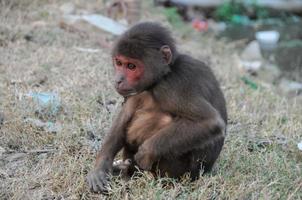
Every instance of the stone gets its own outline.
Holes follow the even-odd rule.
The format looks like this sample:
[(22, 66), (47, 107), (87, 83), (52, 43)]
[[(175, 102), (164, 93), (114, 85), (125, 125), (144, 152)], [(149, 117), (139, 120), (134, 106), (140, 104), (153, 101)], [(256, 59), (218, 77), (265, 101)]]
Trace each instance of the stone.
[(257, 75), (259, 70), (261, 69), (263, 60), (262, 57), (259, 43), (257, 41), (253, 41), (249, 43), (243, 51), (241, 55), (241, 64), (244, 70), (254, 75)]
[(241, 55), (242, 60), (247, 61), (260, 61), (262, 60), (262, 56), (260, 47), (259, 43), (255, 40), (251, 42), (250, 42), (243, 51)]

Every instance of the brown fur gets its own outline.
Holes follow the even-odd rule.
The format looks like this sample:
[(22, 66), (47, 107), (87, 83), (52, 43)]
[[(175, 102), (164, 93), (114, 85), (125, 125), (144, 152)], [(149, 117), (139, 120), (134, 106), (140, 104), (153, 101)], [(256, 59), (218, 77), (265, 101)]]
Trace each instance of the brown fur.
[(155, 134), (161, 129), (166, 126), (172, 121), (172, 117), (167, 113), (166, 114), (161, 111), (159, 106), (155, 102), (153, 98), (149, 92), (144, 92), (136, 96), (130, 97), (128, 101), (134, 101), (138, 102), (137, 108), (129, 125), (127, 129), (127, 144), (138, 147), (146, 140)]
[[(115, 80), (115, 85), (118, 92), (125, 97), (125, 102), (120, 112), (114, 121), (111, 129), (107, 135), (97, 158), (95, 169), (89, 173), (87, 178), (90, 188), (94, 191), (106, 191), (108, 183), (108, 176), (113, 170), (113, 161), (117, 153), (123, 148), (123, 160), (133, 160), (127, 169), (123, 162), (121, 170), (124, 176), (131, 177), (137, 166), (143, 170), (151, 171), (154, 175), (178, 178), (185, 173), (189, 173), (193, 179), (198, 178), (202, 167), (206, 173), (211, 170), (222, 149), (224, 142), (227, 120), (226, 103), (218, 82), (210, 68), (202, 62), (187, 55), (179, 54), (174, 44), (174, 40), (166, 29), (155, 23), (142, 23), (133, 27), (121, 36), (112, 52), (112, 56), (121, 55), (125, 57), (117, 67), (120, 71)], [(134, 82), (127, 81), (128, 76), (135, 72), (138, 68), (143, 71), (142, 75)], [(143, 63), (137, 68), (126, 68), (133, 60)]]

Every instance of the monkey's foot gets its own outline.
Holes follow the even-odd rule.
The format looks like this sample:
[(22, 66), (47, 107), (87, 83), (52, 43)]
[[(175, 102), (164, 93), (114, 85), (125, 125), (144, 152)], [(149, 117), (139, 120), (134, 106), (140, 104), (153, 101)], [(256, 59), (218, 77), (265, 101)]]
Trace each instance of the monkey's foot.
[(113, 173), (111, 173), (115, 176), (120, 175), (122, 173), (123, 175), (123, 172), (128, 170), (128, 169), (131, 165), (132, 164), (132, 160), (130, 159), (122, 160), (121, 158), (120, 160), (114, 161), (113, 164)]

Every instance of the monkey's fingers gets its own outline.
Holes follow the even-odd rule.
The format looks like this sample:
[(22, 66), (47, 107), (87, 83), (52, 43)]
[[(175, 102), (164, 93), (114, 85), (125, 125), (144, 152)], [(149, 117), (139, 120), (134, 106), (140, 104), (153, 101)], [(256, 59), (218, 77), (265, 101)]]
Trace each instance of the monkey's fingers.
[(110, 189), (110, 188), (108, 184), (108, 176), (103, 172), (98, 172), (94, 171), (90, 173), (89, 173), (86, 179), (89, 185), (90, 189), (92, 192), (106, 194)]

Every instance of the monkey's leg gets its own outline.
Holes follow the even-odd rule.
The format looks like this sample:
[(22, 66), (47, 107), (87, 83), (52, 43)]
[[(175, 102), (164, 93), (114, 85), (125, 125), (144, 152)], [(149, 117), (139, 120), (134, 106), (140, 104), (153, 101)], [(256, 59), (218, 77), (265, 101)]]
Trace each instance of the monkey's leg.
[(224, 143), (224, 138), (222, 137), (220, 138), (218, 138), (213, 142), (207, 145), (201, 149), (196, 151), (195, 153), (195, 157), (199, 156), (198, 157), (199, 161), (201, 161), (202, 167), (204, 171), (204, 173), (210, 172), (215, 162), (220, 154), (222, 147)]
[(159, 132), (150, 138), (145, 141), (139, 148), (138, 152), (135, 156), (135, 160), (142, 169), (149, 170), (151, 169), (152, 164), (162, 157), (177, 157), (196, 150), (197, 149), (202, 149), (206, 147), (212, 143), (217, 143), (217, 141), (224, 139), (224, 135), (225, 125), (221, 118), (212, 118), (204, 120), (197, 122), (185, 119), (180, 119), (173, 122), (159, 131)]
[(123, 179), (128, 180), (130, 179), (137, 170), (136, 166), (135, 168), (134, 154), (136, 153), (134, 153), (125, 146), (123, 149), (123, 156), (122, 154), (123, 159), (115, 161), (113, 164), (113, 175), (121, 175)]
[(191, 168), (191, 160), (192, 154), (190, 153), (188, 153), (181, 156), (175, 157), (163, 157), (158, 161), (153, 164), (151, 171), (155, 176), (163, 177), (178, 178), (187, 172), (190, 172)]
[(221, 151), (224, 142), (224, 138), (221, 138), (210, 144), (199, 149), (194, 150), (181, 156), (176, 157), (172, 156), (168, 157), (163, 157), (153, 166), (152, 171), (154, 174), (155, 172), (160, 176), (166, 176), (170, 177), (177, 178), (183, 175), (184, 173), (189, 172), (192, 180), (196, 180), (199, 176), (202, 169), (204, 173), (211, 171), (212, 168)]

